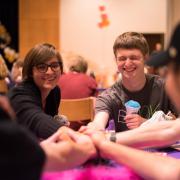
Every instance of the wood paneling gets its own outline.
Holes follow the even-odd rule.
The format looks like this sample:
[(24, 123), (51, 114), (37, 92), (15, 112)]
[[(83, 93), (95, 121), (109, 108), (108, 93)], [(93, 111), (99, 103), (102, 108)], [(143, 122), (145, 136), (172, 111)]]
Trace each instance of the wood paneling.
[(47, 42), (52, 44), (59, 48), (59, 33), (60, 13), (59, 14), (60, 6), (60, 0), (40, 0), (36, 1), (32, 0), (19, 0), (19, 43), (20, 57), (24, 57), (24, 56), (30, 48), (32, 48), (35, 44), (40, 43)]

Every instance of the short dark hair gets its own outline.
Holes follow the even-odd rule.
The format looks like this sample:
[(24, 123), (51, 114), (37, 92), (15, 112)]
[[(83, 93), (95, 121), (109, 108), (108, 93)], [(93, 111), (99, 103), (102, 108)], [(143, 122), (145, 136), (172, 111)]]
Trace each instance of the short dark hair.
[(62, 58), (60, 54), (55, 48), (53, 45), (46, 43), (42, 43), (44, 44), (38, 44), (29, 51), (26, 56), (24, 60), (23, 71), (22, 69), (23, 80), (33, 79), (32, 78), (32, 71), (33, 67), (39, 64), (44, 63), (50, 59), (54, 57), (56, 57), (58, 60), (60, 64), (61, 73), (63, 73), (63, 63)]
[(117, 50), (121, 48), (126, 49), (139, 49), (142, 53), (145, 57), (145, 55), (149, 55), (149, 47), (147, 41), (143, 35), (143, 34), (135, 32), (126, 32), (118, 36), (114, 43), (113, 49), (115, 57), (116, 57), (116, 54)]

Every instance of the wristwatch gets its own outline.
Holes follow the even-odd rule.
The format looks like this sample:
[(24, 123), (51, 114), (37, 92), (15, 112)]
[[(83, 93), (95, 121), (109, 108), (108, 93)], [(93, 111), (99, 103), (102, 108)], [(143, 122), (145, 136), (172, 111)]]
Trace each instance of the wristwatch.
[(116, 137), (116, 133), (117, 132), (114, 131), (110, 132), (110, 139), (109, 140), (113, 142), (116, 142), (117, 138)]

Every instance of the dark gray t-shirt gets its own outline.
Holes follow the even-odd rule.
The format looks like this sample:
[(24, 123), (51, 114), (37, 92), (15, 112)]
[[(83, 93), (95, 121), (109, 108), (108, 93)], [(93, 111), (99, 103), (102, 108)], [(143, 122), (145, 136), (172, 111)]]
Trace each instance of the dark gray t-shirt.
[(161, 110), (165, 113), (166, 113), (170, 110), (176, 114), (177, 114), (174, 107), (170, 102), (164, 89), (164, 80), (158, 76), (154, 75), (146, 75), (146, 83), (144, 87), (139, 91), (135, 92), (131, 92), (129, 91), (123, 86), (121, 82), (118, 82), (114, 84), (114, 85), (103, 92), (97, 97), (95, 109), (95, 113), (97, 113), (101, 111), (107, 112), (109, 115), (109, 119), (113, 119), (115, 123), (115, 128), (116, 132), (124, 131), (129, 129), (128, 128), (124, 121), (125, 112), (125, 107), (124, 105), (127, 101), (132, 100), (140, 102), (141, 108), (139, 112), (139, 115), (147, 119), (151, 118), (151, 117), (155, 111), (160, 110)]

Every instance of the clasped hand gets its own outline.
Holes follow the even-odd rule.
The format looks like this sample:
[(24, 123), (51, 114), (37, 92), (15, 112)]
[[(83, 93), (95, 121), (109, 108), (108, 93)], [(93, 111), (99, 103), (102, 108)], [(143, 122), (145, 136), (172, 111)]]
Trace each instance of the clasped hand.
[(91, 131), (82, 133), (80, 132), (75, 131), (67, 127), (61, 127), (56, 133), (47, 139), (41, 142), (41, 146), (45, 152), (47, 157), (47, 169), (51, 169), (62, 170), (71, 168), (82, 164), (88, 160), (97, 156), (97, 148), (99, 151), (99, 148), (102, 142), (106, 140), (105, 134), (104, 132), (96, 131)]
[(89, 153), (89, 159), (92, 158), (96, 157), (100, 152), (101, 157), (107, 158), (106, 157), (106, 156), (101, 147), (102, 147), (103, 143), (107, 142), (109, 138), (110, 134), (106, 133), (105, 132), (105, 131), (98, 130), (92, 127), (89, 128), (83, 131), (82, 131), (81, 127), (79, 131), (79, 132), (73, 130), (66, 127), (63, 127), (63, 128), (59, 130), (60, 134), (60, 139), (63, 140), (61, 139), (67, 140), (67, 139), (78, 145), (82, 146), (80, 152), (81, 150), (81, 156), (85, 155), (83, 153), (84, 150), (87, 154), (87, 158)]

